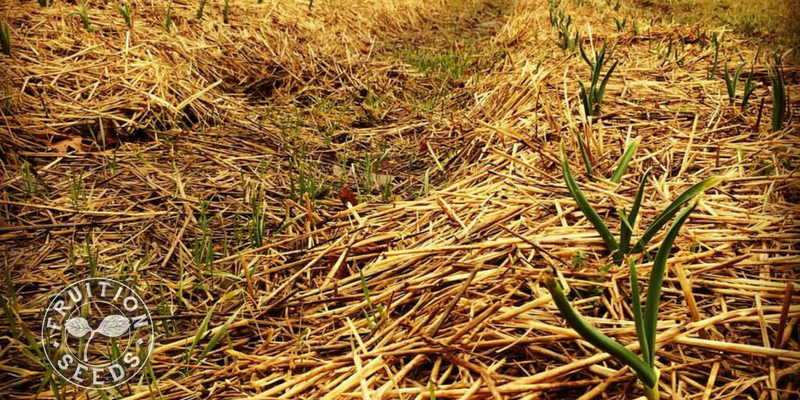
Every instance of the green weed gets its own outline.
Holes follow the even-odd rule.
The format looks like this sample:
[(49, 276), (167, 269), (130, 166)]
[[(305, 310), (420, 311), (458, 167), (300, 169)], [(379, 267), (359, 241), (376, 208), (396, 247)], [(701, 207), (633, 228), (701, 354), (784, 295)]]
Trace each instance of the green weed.
[(294, 154), (290, 157), (290, 166), (292, 170), (290, 174), (290, 198), (296, 201), (300, 201), (306, 194), (310, 200), (315, 200), (321, 197), (323, 193), (327, 191), (327, 187), (324, 180), (316, 170), (312, 169), (302, 156)]
[(453, 50), (440, 51), (412, 50), (407, 49), (402, 52), (401, 57), (409, 64), (418, 70), (419, 72), (432, 74), (437, 77), (443, 80), (460, 80), (465, 76), (471, 65), (469, 58), (464, 53)]
[(83, 189), (83, 171), (77, 175), (68, 175), (70, 198), (71, 202), (72, 201), (74, 208), (78, 209), (81, 202), (86, 200), (86, 196)]

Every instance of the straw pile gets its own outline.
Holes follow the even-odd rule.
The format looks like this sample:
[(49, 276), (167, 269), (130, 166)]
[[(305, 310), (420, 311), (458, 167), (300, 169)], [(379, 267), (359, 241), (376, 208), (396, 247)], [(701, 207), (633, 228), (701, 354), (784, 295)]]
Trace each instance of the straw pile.
[[(203, 19), (196, 19), (196, 3), (156, 1), (131, 1), (135, 19), (130, 30), (112, 8), (89, 3), (93, 34), (67, 13), (80, 7), (61, 2), (42, 8), (32, 2), (0, 4), (0, 13), (12, 29), (13, 57), (0, 57), (3, 72), (2, 187), (0, 231), (5, 299), (12, 317), (0, 320), (0, 395), (11, 398), (100, 397), (68, 386), (40, 385), (49, 375), (24, 333), (37, 332), (48, 296), (68, 283), (88, 276), (95, 261), (98, 275), (127, 281), (148, 303), (159, 328), (152, 369), (157, 381), (121, 388), (117, 398), (367, 398), (626, 399), (642, 394), (631, 372), (583, 341), (563, 322), (539, 278), (546, 267), (556, 268), (572, 289), (574, 306), (608, 336), (635, 344), (627, 269), (610, 266), (602, 242), (566, 191), (559, 167), (558, 143), (564, 141), (584, 191), (607, 222), (615, 221), (618, 208), (629, 207), (642, 172), (652, 167), (639, 224), (647, 224), (682, 190), (711, 175), (726, 177), (724, 183), (706, 194), (678, 237), (663, 289), (657, 351), (663, 397), (677, 399), (777, 399), (796, 394), (800, 375), (798, 255), (798, 102), (791, 96), (788, 124), (779, 132), (770, 132), (771, 100), (764, 57), (755, 65), (753, 107), (729, 106), (721, 69), (709, 79), (713, 56), (703, 31), (638, 16), (644, 35), (614, 29), (614, 4), (586, 1), (560, 5), (573, 17), (586, 46), (617, 42), (614, 58), (621, 60), (608, 86), (601, 119), (589, 124), (582, 115), (577, 78), (588, 79), (584, 62), (556, 47), (545, 4), (535, 1), (450, 3), (415, 0), (312, 2), (232, 2), (229, 25), (222, 22), (222, 2), (208, 2)], [(464, 79), (442, 79), (413, 67), (400, 53), (409, 48), (459, 55), (467, 38), (474, 45)], [(586, 179), (575, 139), (579, 131), (587, 138), (598, 176), (609, 176), (627, 143), (640, 136), (642, 143), (621, 184)], [(236, 313), (221, 342), (202, 359), (186, 357), (200, 323), (218, 299), (236, 289), (242, 293), (216, 306), (200, 348)], [(336, 191), (363, 186), (364, 180), (390, 181), (392, 195), (382, 200), (377, 190), (352, 207), (343, 206)], [(294, 193), (300, 161), (326, 183), (317, 200)], [(687, 44), (678, 59), (660, 58), (656, 47), (681, 33)], [(756, 54), (746, 41), (728, 37), (725, 52), (751, 60)], [(266, 227), (262, 245), (253, 244), (253, 204), (259, 204)], [(413, 104), (445, 87), (447, 91), (437, 106), (423, 112)], [(210, 236), (213, 265), (199, 264), (193, 251)], [(381, 147), (388, 157), (363, 174), (361, 161)], [(789, 92), (797, 92), (798, 68), (788, 64), (783, 67)], [(652, 265), (646, 258), (639, 260), (639, 277), (646, 278)], [(169, 6), (174, 24), (168, 33), (160, 26)]]

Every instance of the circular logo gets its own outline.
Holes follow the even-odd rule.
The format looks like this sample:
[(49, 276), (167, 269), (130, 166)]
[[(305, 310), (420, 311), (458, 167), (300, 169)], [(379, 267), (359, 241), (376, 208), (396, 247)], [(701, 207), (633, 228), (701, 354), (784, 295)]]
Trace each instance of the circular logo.
[(107, 389), (126, 383), (141, 370), (152, 352), (154, 341), (153, 324), (149, 311), (140, 296), (127, 286), (112, 279), (92, 278), (73, 283), (59, 292), (45, 311), (42, 326), (43, 347), (49, 364), (63, 378), (74, 385), (89, 389)]

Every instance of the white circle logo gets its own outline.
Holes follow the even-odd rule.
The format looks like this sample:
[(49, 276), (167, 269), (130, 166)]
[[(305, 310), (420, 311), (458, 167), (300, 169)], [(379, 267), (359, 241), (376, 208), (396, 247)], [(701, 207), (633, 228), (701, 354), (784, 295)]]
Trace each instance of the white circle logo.
[(127, 382), (141, 370), (152, 352), (154, 341), (153, 324), (149, 311), (139, 295), (126, 285), (111, 279), (101, 278), (91, 278), (71, 284), (58, 293), (45, 311), (42, 326), (43, 348), (49, 364), (62, 378), (77, 386), (88, 389), (109, 389)]

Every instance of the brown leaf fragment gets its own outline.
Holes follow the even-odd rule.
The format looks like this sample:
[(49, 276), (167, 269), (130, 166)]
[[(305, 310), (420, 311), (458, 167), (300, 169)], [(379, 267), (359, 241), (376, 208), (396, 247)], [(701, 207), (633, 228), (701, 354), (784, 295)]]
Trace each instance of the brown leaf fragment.
[(50, 146), (53, 150), (59, 153), (67, 153), (72, 149), (76, 151), (84, 151), (84, 147), (85, 147), (82, 143), (82, 137), (71, 137), (61, 141)]
[(347, 207), (348, 202), (352, 207), (358, 204), (357, 198), (353, 191), (348, 187), (343, 187), (338, 193), (340, 199), (343, 204)]

